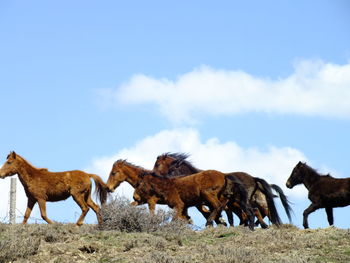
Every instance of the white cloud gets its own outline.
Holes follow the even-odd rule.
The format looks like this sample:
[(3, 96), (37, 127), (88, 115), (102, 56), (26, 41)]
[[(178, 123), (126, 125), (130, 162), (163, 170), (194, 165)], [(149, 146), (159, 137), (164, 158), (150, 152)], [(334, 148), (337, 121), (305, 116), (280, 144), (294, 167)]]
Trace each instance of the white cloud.
[(272, 79), (257, 77), (238, 70), (218, 70), (205, 66), (200, 67), (186, 74), (179, 76), (176, 80), (158, 79), (140, 74), (134, 76), (126, 83), (122, 85), (116, 90), (99, 90), (100, 103), (107, 107), (114, 104), (149, 104), (154, 105), (158, 108), (159, 112), (175, 123), (188, 122), (193, 122), (198, 114), (222, 115), (229, 115), (248, 112), (260, 112), (284, 114), (285, 113), (344, 118), (350, 118), (350, 64), (339, 65), (317, 61), (302, 61), (295, 64), (294, 72), (288, 77), (277, 79)]
[[(271, 146), (266, 150), (251, 148), (245, 149), (241, 147), (234, 142), (221, 142), (216, 138), (212, 138), (206, 141), (202, 141), (197, 130), (193, 129), (174, 129), (161, 131), (138, 142), (132, 147), (123, 149), (114, 155), (96, 159), (86, 170), (99, 174), (106, 181), (113, 163), (119, 159), (127, 159), (134, 164), (139, 165), (147, 169), (152, 169), (157, 156), (162, 153), (167, 152), (183, 152), (191, 154), (190, 159), (194, 165), (201, 169), (216, 169), (224, 172), (239, 171), (244, 171), (249, 173), (253, 176), (263, 178), (270, 183), (274, 183), (280, 185), (285, 191), (289, 195), (300, 197), (306, 197), (306, 191), (304, 187), (300, 187), (290, 190), (285, 188), (285, 183), (296, 163), (301, 160), (306, 160), (304, 154), (296, 149), (285, 147), (279, 148)], [(132, 198), (133, 189), (128, 183), (124, 183), (117, 189), (117, 193)]]

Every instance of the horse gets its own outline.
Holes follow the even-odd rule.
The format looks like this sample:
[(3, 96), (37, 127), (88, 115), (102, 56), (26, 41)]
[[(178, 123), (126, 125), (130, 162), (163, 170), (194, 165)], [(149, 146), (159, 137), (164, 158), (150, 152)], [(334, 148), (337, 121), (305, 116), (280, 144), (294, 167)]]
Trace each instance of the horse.
[(80, 227), (83, 223), (84, 219), (91, 207), (96, 214), (99, 225), (102, 221), (102, 218), (99, 205), (95, 204), (91, 197), (91, 178), (95, 181), (96, 187), (96, 193), (102, 205), (106, 202), (109, 189), (99, 176), (93, 174), (89, 174), (78, 170), (62, 172), (50, 172), (45, 168), (36, 168), (23, 158), (13, 151), (7, 156), (7, 160), (0, 169), (0, 178), (3, 178), (17, 174), (23, 186), (28, 199), (27, 206), (22, 224), (26, 224), (28, 219), (35, 204), (38, 203), (42, 219), (46, 221), (49, 225), (53, 223), (47, 216), (46, 211), (46, 201), (52, 202), (64, 200), (71, 196), (72, 196), (75, 202), (81, 207), (82, 213), (76, 224)]
[(204, 204), (209, 206), (211, 213), (207, 219), (206, 226), (211, 226), (215, 218), (221, 213), (222, 209), (226, 207), (233, 208), (228, 204), (238, 203), (241, 208), (248, 216), (250, 230), (254, 230), (254, 219), (252, 211), (247, 202), (247, 193), (242, 183), (235, 177), (229, 177), (222, 173), (214, 170), (207, 170), (191, 175), (167, 177), (159, 176), (153, 173), (143, 174), (141, 182), (135, 190), (134, 199), (139, 202), (143, 202), (142, 198), (150, 196), (156, 196), (159, 200), (163, 200), (169, 207), (174, 208), (176, 212), (175, 219), (180, 218), (188, 221), (187, 209), (192, 206), (196, 206)]
[[(267, 228), (267, 224), (264, 222), (263, 217), (268, 216), (271, 222), (276, 225), (280, 225), (281, 221), (274, 203), (272, 189), (279, 193), (283, 205), (290, 221), (291, 221), (291, 215), (290, 217), (291, 208), (288, 201), (281, 188), (276, 185), (270, 185), (263, 179), (255, 177), (243, 172), (234, 172), (226, 174), (237, 177), (242, 181), (246, 188), (248, 193), (248, 199), (250, 204), (254, 209), (255, 216), (257, 217), (257, 225), (259, 222), (262, 228)], [(200, 172), (201, 170), (192, 165), (187, 159), (189, 155), (181, 153), (165, 153), (158, 156), (153, 169), (155, 173), (161, 176), (171, 176), (183, 174), (191, 174)], [(240, 224), (246, 223), (246, 219), (239, 209), (234, 211), (240, 219)], [(233, 216), (228, 214), (228, 218), (230, 225), (233, 225)]]
[(287, 181), (286, 186), (291, 189), (296, 185), (303, 184), (308, 190), (308, 198), (312, 203), (303, 213), (303, 225), (305, 229), (309, 228), (308, 219), (309, 214), (321, 208), (325, 208), (329, 225), (333, 225), (334, 221), (333, 214), (333, 207), (344, 207), (350, 205), (350, 178), (345, 178), (341, 179), (335, 178), (329, 175), (321, 175), (314, 169), (302, 162), (298, 162)]
[[(139, 186), (142, 181), (145, 174), (150, 174), (154, 172), (152, 170), (148, 170), (142, 167), (133, 164), (125, 160), (120, 159), (115, 162), (112, 166), (106, 185), (108, 186), (110, 192), (113, 192), (122, 182), (127, 181), (135, 190)], [(154, 213), (156, 204), (166, 204), (165, 200), (149, 191), (143, 192), (139, 191), (134, 193), (133, 197), (135, 201), (130, 204), (135, 206), (147, 203), (149, 208), (150, 214), (153, 215)], [(205, 218), (209, 218), (210, 212), (204, 209), (203, 209), (201, 205), (196, 205), (197, 208), (202, 214)], [(215, 222), (218, 224), (223, 224), (219, 219), (215, 218)]]

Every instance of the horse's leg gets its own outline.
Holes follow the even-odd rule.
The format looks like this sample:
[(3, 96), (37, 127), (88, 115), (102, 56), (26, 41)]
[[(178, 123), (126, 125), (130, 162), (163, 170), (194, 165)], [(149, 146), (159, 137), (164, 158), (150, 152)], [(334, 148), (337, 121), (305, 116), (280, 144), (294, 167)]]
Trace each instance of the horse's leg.
[(188, 214), (188, 207), (184, 207), (183, 211), (182, 211), (184, 219), (185, 217), (187, 221), (191, 224), (193, 224), (193, 220), (191, 218)]
[(269, 228), (268, 227), (268, 226), (264, 221), (259, 208), (255, 208), (253, 209), (254, 213), (254, 214), (257, 218), (257, 220), (260, 224), (263, 229)]
[[(210, 214), (210, 210), (209, 210), (205, 207), (206, 206), (202, 204), (200, 205), (196, 205), (196, 207), (198, 210), (205, 218), (206, 219), (208, 218)], [(227, 225), (223, 218), (216, 218), (215, 221), (217, 224), (221, 224), (227, 226)]]
[(46, 221), (49, 224), (53, 224), (54, 222), (50, 220), (47, 216), (46, 211), (46, 200), (42, 199), (39, 199), (38, 202), (39, 207), (41, 214), (42, 219)]
[[(265, 212), (265, 209), (262, 209), (262, 208), (258, 206), (257, 208), (253, 208), (254, 212), (255, 217), (256, 216), (255, 209), (258, 209), (260, 213), (261, 217), (261, 218), (265, 224), (264, 219), (267, 215)], [(255, 222), (255, 226), (257, 226), (261, 223), (260, 222), (258, 218), (257, 219)], [(267, 227), (268, 227), (267, 223), (266, 226)]]
[(187, 214), (185, 206), (181, 201), (181, 203), (178, 203), (174, 206), (175, 212), (176, 210), (175, 219), (181, 219), (187, 221), (188, 221), (189, 217)]
[(36, 202), (36, 200), (29, 198), (28, 198), (26, 211), (25, 212), (24, 218), (22, 223), (25, 224), (26, 224), (29, 217), (34, 206)]
[(321, 207), (317, 204), (312, 203), (308, 208), (304, 210), (303, 215), (303, 225), (305, 229), (309, 228), (308, 221), (308, 215), (313, 212), (320, 208)]
[(134, 201), (130, 203), (132, 204), (129, 205), (136, 206), (137, 206), (141, 204), (141, 198), (139, 194), (138, 194), (135, 190), (133, 196)]
[(102, 224), (102, 220), (101, 211), (100, 207), (93, 201), (90, 195), (89, 196), (87, 200), (87, 204), (95, 213), (97, 217), (98, 223), (101, 224)]
[[(239, 225), (243, 225), (245, 220), (245, 216), (243, 212), (242, 214), (242, 210), (239, 206), (238, 203), (234, 202), (230, 202), (229, 205), (230, 208), (233, 213), (238, 217), (240, 221)], [(233, 226), (233, 222), (232, 221), (232, 225), (231, 224), (230, 222), (230, 224), (231, 226)]]
[(173, 216), (173, 220), (177, 219), (181, 219), (187, 221), (188, 221), (189, 217), (187, 213), (187, 207), (186, 207), (184, 202), (183, 202), (178, 194), (171, 196), (168, 201), (168, 206), (174, 209), (175, 211), (176, 212), (174, 218)]
[(211, 213), (207, 220), (206, 225), (207, 226), (212, 226), (213, 224), (213, 220), (217, 218), (220, 214), (223, 208), (227, 205), (228, 201), (228, 199), (220, 201), (217, 197), (216, 193), (212, 193), (211, 192), (207, 193), (202, 193), (202, 194), (205, 199), (210, 205), (212, 209), (211, 208)]
[(78, 220), (76, 224), (79, 226), (81, 226), (85, 217), (89, 210), (89, 208), (86, 200), (87, 198), (83, 195), (85, 194), (80, 193), (78, 194), (71, 195), (76, 203), (78, 204), (82, 211), (82, 213)]
[(333, 208), (331, 207), (326, 207), (325, 209), (327, 214), (327, 218), (330, 226), (333, 225), (334, 221), (333, 214)]
[(230, 226), (234, 226), (234, 222), (233, 213), (231, 209), (225, 209), (225, 210), (229, 224)]
[(240, 206), (243, 211), (243, 213), (245, 216), (248, 223), (248, 226), (253, 232), (254, 228), (254, 212), (250, 205), (246, 203), (241, 200), (240, 201)]
[(151, 197), (147, 200), (147, 201), (149, 209), (150, 215), (153, 216), (154, 214), (155, 209), (158, 199), (157, 197), (153, 196)]

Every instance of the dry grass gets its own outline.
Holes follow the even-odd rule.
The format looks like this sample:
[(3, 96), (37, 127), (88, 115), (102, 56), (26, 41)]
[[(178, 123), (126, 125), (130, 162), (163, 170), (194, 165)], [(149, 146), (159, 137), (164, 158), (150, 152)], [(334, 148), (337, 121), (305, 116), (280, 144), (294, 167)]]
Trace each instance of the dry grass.
[[(80, 228), (72, 224), (65, 225), (61, 224), (49, 225), (44, 224), (23, 226), (19, 225), (12, 226), (0, 224), (0, 262), (40, 262), (54, 263), (77, 262), (106, 263), (129, 262), (158, 263), (178, 263), (201, 262), (216, 263), (253, 262), (282, 262), (286, 263), (317, 262), (350, 262), (350, 230), (330, 228), (311, 230), (301, 230), (291, 225), (284, 225), (279, 228), (272, 227), (266, 230), (258, 229), (251, 231), (243, 227), (227, 228), (223, 227), (211, 228), (200, 231), (193, 231), (180, 222), (169, 223), (168, 217), (160, 217), (167, 220), (147, 221), (148, 213), (144, 214), (144, 210), (130, 212), (130, 207), (123, 207), (126, 209), (116, 211), (115, 217), (121, 217), (125, 220), (115, 219), (113, 213), (109, 213), (107, 217), (110, 223), (99, 227), (92, 225), (85, 225)], [(119, 215), (124, 210), (139, 216), (136, 226), (129, 223), (127, 219), (135, 219), (134, 215)], [(148, 222), (149, 226), (143, 226), (144, 222)]]
[(125, 198), (117, 196), (106, 205), (102, 206), (102, 224), (98, 227), (102, 230), (118, 230), (124, 232), (153, 232), (158, 230), (166, 225), (170, 225), (170, 220), (172, 216), (172, 213), (161, 210), (157, 210), (153, 216), (150, 216), (148, 209), (145, 207), (141, 207), (131, 206), (129, 200)]

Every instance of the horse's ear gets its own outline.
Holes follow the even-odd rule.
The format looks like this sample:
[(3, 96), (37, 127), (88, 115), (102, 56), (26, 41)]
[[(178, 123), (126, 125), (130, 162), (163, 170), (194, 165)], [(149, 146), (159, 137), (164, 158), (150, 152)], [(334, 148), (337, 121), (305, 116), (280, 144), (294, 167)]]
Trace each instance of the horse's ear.
[(11, 153), (10, 151), (10, 155), (9, 153), (6, 159), (10, 159), (8, 158), (12, 157), (15, 159), (16, 159), (16, 155), (17, 156), (15, 152), (13, 150)]

